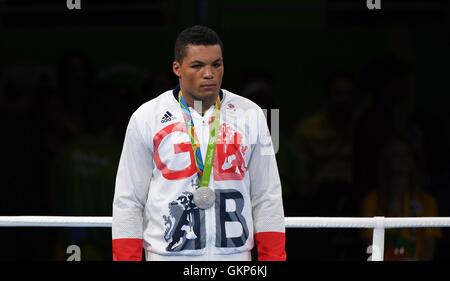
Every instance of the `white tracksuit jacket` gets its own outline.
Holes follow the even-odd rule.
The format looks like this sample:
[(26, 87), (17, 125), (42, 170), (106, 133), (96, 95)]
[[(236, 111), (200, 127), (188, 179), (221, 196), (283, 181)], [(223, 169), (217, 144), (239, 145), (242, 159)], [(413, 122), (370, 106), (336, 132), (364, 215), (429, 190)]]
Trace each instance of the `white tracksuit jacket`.
[[(178, 99), (179, 86), (144, 104), (133, 113), (128, 125), (117, 174), (113, 207), (112, 235), (114, 260), (142, 260), (142, 247), (148, 260), (251, 260), (250, 251), (256, 242), (259, 260), (285, 260), (285, 228), (280, 179), (271, 138), (263, 111), (252, 101), (221, 89), (221, 108), (219, 132), (210, 183), (216, 194), (215, 204), (209, 209), (205, 210), (197, 208), (192, 200), (197, 176), (194, 156)], [(204, 161), (215, 104), (203, 116), (190, 108)]]

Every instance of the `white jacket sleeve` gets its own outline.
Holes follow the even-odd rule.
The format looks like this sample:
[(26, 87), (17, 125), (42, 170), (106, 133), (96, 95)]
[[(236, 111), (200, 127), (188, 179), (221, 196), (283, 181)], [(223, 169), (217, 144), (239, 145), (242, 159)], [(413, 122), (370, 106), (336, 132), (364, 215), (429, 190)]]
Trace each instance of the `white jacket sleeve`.
[(133, 114), (128, 125), (121, 155), (116, 179), (115, 190), (113, 205), (112, 231), (113, 245), (113, 260), (142, 260), (142, 245), (144, 221), (143, 216), (153, 169), (153, 157), (151, 148), (146, 143), (142, 135), (136, 118), (136, 114)]
[(283, 205), (282, 201), (281, 184), (276, 160), (272, 142), (266, 120), (263, 112), (260, 108), (258, 111), (258, 133), (257, 140), (248, 165), (250, 180), (250, 187), (255, 235), (255, 240), (258, 252), (258, 260), (274, 260), (282, 261), (286, 260), (285, 245), (285, 222)]

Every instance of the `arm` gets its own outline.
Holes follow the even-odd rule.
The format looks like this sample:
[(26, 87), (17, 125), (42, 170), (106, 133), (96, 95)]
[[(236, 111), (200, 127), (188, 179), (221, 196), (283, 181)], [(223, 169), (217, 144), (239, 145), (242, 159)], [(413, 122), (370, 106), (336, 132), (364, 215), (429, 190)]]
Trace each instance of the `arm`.
[(285, 242), (285, 221), (282, 200), (281, 185), (274, 150), (265, 118), (263, 112), (259, 108), (258, 113), (258, 137), (248, 165), (250, 180), (250, 188), (255, 235), (255, 239), (257, 248), (259, 261), (286, 261)]
[(118, 261), (137, 261), (142, 260), (143, 225), (144, 223), (143, 215), (153, 168), (153, 157), (150, 148), (146, 145), (137, 125), (136, 115), (133, 115), (128, 125), (117, 174), (114, 199), (113, 204), (112, 239), (113, 260)]

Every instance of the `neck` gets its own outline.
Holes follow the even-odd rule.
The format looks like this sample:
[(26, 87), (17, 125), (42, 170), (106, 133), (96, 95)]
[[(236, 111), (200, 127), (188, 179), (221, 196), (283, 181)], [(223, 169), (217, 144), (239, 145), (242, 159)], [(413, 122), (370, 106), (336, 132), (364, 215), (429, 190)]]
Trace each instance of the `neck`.
[(410, 188), (410, 183), (411, 185), (409, 178), (404, 176), (399, 176), (401, 177), (397, 177), (391, 181), (391, 187), (395, 190), (399, 192), (405, 192), (409, 190)]
[(194, 110), (203, 115), (213, 104), (215, 104), (218, 94), (211, 97), (212, 98), (198, 99), (194, 98), (193, 96), (183, 90), (181, 90), (184, 98), (189, 107), (192, 107)]

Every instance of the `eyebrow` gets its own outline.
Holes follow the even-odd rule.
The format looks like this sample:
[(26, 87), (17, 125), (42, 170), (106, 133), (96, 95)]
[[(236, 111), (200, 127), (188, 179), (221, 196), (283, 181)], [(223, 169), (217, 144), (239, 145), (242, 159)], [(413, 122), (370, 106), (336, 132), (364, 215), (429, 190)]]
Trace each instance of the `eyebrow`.
[[(190, 65), (195, 64), (205, 64), (205, 63), (201, 61), (195, 60), (196, 61), (192, 61), (190, 64)], [(223, 60), (223, 58), (218, 58), (220, 59), (217, 59), (211, 63), (213, 63), (222, 62)]]

